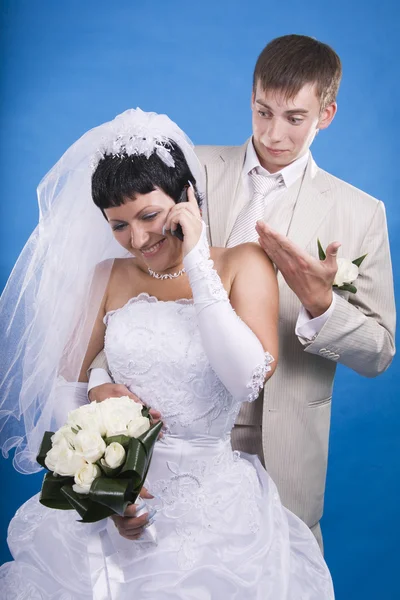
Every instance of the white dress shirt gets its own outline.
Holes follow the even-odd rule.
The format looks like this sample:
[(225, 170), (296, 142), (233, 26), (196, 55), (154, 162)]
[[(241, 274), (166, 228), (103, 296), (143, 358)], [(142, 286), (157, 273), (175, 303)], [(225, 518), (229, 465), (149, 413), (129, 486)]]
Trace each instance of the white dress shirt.
[[(302, 176), (309, 160), (309, 151), (307, 153), (279, 171), (273, 174), (274, 176), (281, 175), (285, 185), (280, 188), (272, 190), (266, 197), (266, 204), (268, 204), (280, 196), (284, 194), (286, 190)], [(252, 142), (250, 139), (247, 148), (242, 174), (243, 182), (248, 190), (249, 196), (252, 194), (252, 188), (250, 174), (255, 170), (258, 174), (266, 176), (271, 176), (271, 173), (266, 170), (260, 163)]]

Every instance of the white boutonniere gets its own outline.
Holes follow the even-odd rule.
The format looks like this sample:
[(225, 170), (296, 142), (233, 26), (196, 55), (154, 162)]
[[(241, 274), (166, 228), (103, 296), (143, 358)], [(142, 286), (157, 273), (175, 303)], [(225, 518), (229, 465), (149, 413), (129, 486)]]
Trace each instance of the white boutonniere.
[[(357, 289), (352, 283), (357, 279), (359, 272), (359, 268), (367, 255), (366, 254), (351, 261), (350, 259), (342, 258), (337, 258), (337, 263), (338, 267), (332, 287), (341, 290), (347, 291), (351, 293), (356, 293)], [(317, 240), (318, 246), (319, 260), (326, 260), (326, 254), (322, 247), (320, 240)]]

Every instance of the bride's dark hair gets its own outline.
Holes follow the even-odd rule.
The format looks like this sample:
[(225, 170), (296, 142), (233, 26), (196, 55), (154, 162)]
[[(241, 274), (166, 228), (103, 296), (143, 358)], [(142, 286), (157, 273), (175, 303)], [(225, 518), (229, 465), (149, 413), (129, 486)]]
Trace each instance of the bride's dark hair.
[(169, 167), (155, 152), (148, 158), (144, 155), (106, 154), (101, 158), (92, 176), (92, 197), (95, 204), (104, 213), (104, 209), (121, 205), (129, 199), (135, 199), (136, 195), (149, 193), (159, 188), (177, 203), (184, 187), (189, 181), (194, 185), (197, 202), (201, 206), (201, 199), (196, 187), (196, 181), (179, 146), (171, 140), (167, 147), (175, 163), (175, 167)]

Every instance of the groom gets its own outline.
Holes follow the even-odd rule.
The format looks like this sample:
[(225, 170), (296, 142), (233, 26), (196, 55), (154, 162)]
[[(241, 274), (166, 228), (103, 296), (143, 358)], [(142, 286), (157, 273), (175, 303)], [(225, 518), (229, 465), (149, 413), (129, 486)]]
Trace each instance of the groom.
[[(322, 170), (314, 162), (309, 149), (317, 133), (331, 124), (337, 110), (336, 97), (341, 77), (341, 60), (329, 46), (307, 36), (289, 35), (272, 40), (260, 54), (255, 68), (251, 103), (253, 135), (243, 146), (233, 147), (202, 146), (195, 149), (204, 167), (207, 185), (207, 203), (204, 216), (209, 225), (210, 239), (213, 246), (232, 246), (257, 239), (277, 268), (280, 291), (280, 355), (277, 369), (257, 402), (243, 406), (233, 433), (233, 448), (259, 455), (277, 485), (283, 504), (308, 524), (322, 546), (319, 522), (323, 511), (333, 379), (338, 362), (368, 377), (376, 376), (389, 366), (394, 354), (395, 312), (390, 255), (384, 207), (382, 203)], [(332, 290), (336, 272), (338, 255), (351, 260), (367, 253), (355, 284), (358, 292)], [(111, 383), (103, 386), (102, 372), (92, 371), (90, 397), (92, 401), (109, 396)], [(319, 261), (317, 243), (319, 239), (326, 250), (326, 261)], [(99, 356), (91, 368), (104, 366)]]

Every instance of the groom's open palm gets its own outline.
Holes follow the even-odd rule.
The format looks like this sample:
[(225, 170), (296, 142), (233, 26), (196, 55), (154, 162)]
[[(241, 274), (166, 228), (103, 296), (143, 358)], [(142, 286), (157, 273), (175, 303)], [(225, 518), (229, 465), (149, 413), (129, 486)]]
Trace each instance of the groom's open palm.
[(330, 243), (326, 249), (326, 259), (322, 261), (314, 258), (286, 237), (278, 233), (262, 221), (257, 221), (256, 230), (259, 235), (259, 242), (261, 246), (280, 272), (289, 286), (297, 296), (302, 304), (312, 317), (320, 316), (329, 308), (332, 302), (332, 287), (338, 267), (336, 257), (340, 245), (339, 241)]

